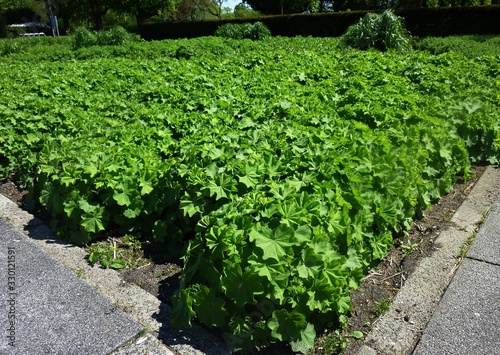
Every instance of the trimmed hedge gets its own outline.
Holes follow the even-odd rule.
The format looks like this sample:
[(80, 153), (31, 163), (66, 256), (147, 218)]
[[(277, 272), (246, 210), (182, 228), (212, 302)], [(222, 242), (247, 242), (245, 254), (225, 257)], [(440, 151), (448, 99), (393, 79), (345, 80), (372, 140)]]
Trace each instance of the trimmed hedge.
[(7, 35), (7, 22), (5, 17), (3, 13), (0, 13), (0, 38), (5, 38)]
[[(284, 15), (245, 19), (236, 19), (189, 22), (168, 22), (142, 25), (139, 29), (142, 38), (148, 40), (191, 38), (213, 35), (219, 26), (229, 23), (262, 22), (270, 29), (273, 35), (292, 37), (297, 36), (336, 37), (345, 33), (348, 27), (354, 24), (368, 12), (366, 11), (355, 11), (351, 12)], [(407, 28), (413, 36), (442, 36), (472, 34), (500, 34), (500, 5), (470, 7), (406, 9), (396, 13), (403, 17)]]
[(492, 6), (481, 6), (442, 8), (434, 8), (418, 9), (403, 11), (400, 15), (405, 18), (406, 27), (413, 35), (421, 37), (434, 36), (466, 35), (471, 34), (500, 34), (500, 5)]

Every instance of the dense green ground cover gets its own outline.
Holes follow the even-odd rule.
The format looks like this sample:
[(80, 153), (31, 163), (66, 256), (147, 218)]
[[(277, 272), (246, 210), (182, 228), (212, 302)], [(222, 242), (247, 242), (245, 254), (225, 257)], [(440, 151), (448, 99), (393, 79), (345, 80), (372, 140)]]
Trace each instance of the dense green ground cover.
[(325, 325), (343, 323), (350, 309), (349, 289), (357, 286), (368, 267), (384, 256), (394, 234), (408, 228), (414, 215), (451, 188), (457, 175), (468, 175), (471, 161), (497, 163), (500, 156), (500, 57), (484, 56), (470, 60), (460, 53), (431, 54), (417, 51), (403, 54), (338, 49), (336, 39), (275, 38), (259, 42), (204, 38), (187, 41), (136, 43), (120, 47), (93, 47), (72, 51), (62, 42), (25, 56), (14, 52), (0, 59), (0, 179), (14, 172), (20, 183), (28, 186), (34, 201), (52, 214), (53, 228), (80, 245), (109, 234), (133, 234), (170, 244), (184, 259), (183, 283), (174, 301), (174, 323), (185, 327), (194, 318), (208, 326), (217, 328), (235, 350), (278, 341), (289, 341), (297, 351), (311, 347), (316, 331)]

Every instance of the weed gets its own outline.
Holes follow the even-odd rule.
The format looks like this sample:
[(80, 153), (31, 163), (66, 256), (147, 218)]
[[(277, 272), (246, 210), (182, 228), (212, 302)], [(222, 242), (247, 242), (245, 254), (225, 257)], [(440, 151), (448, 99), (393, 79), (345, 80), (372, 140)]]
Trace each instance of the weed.
[(95, 34), (88, 30), (84, 28), (77, 28), (74, 33), (73, 37), (73, 41), (72, 45), (75, 50), (80, 48), (93, 46), (97, 44), (96, 42), (97, 42)]
[(72, 45), (74, 50), (87, 47), (96, 46), (124, 45), (132, 41), (132, 36), (123, 28), (118, 26), (107, 31), (103, 31), (95, 33), (88, 30), (84, 28), (80, 28), (76, 29), (73, 36), (73, 40)]
[(355, 331), (351, 333), (344, 335), (340, 330), (336, 330), (325, 338), (319, 341), (318, 349), (327, 354), (339, 354), (345, 349), (346, 349), (349, 343), (349, 338), (361, 339), (365, 335), (360, 331)]
[(220, 37), (231, 39), (246, 39), (259, 40), (271, 37), (271, 33), (269, 29), (261, 22), (257, 22), (253, 24), (248, 23), (240, 24), (226, 24), (219, 27), (214, 34), (215, 36)]
[(79, 268), (81, 269), (77, 269), (75, 272), (77, 276), (81, 278), (84, 274), (85, 272), (84, 268)]
[(342, 39), (343, 46), (361, 49), (366, 49), (373, 48), (383, 51), (391, 49), (405, 51), (411, 49), (411, 37), (409, 33), (405, 28), (402, 18), (397, 16), (392, 11), (388, 10), (381, 15), (373, 13), (368, 13), (357, 23), (349, 27)]
[(374, 308), (372, 312), (376, 317), (380, 317), (383, 314), (389, 310), (391, 303), (391, 298), (389, 297), (377, 303)]
[(331, 335), (321, 341), (320, 340), (320, 345), (318, 348), (322, 350), (322, 352), (329, 354), (338, 354), (344, 350), (348, 345), (349, 341), (348, 338), (344, 337), (339, 330), (334, 331)]
[(420, 249), (419, 248), (422, 242), (422, 240), (418, 243), (412, 243), (412, 242), (408, 240), (407, 243), (402, 245), (403, 252), (406, 257), (415, 251)]
[(474, 240), (476, 236), (476, 234), (474, 233), (461, 245), (459, 253), (460, 258), (464, 258), (465, 257), (470, 246)]
[(105, 268), (121, 269), (135, 266), (139, 266), (145, 263), (145, 261), (142, 257), (141, 241), (132, 236), (126, 235), (121, 238), (110, 238), (106, 241), (94, 243), (90, 245), (88, 258), (91, 264), (93, 265), (99, 262), (102, 267)]

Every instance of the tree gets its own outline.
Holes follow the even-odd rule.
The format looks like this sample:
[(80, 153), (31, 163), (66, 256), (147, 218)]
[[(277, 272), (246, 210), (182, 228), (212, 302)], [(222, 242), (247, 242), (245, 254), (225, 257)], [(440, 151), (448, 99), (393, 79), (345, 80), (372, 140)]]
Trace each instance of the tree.
[(20, 10), (24, 9), (25, 13), (28, 9), (33, 11), (34, 15), (31, 15), (23, 21), (18, 21), (20, 22), (43, 21), (47, 20), (45, 9), (45, 0), (0, 0), (0, 12), (5, 10), (9, 10), (13, 11)]
[(249, 5), (250, 5), (253, 10), (258, 11), (264, 14), (285, 14), (306, 12), (307, 11), (314, 12), (318, 11), (320, 2), (319, 0), (245, 0), (244, 2)]
[(253, 17), (257, 17), (261, 14), (259, 12), (254, 10), (247, 5), (248, 4), (241, 3), (237, 5), (236, 5), (234, 9), (234, 16), (237, 18)]
[(126, 0), (124, 1), (115, 1), (112, 7), (117, 13), (123, 12), (131, 14), (136, 17), (137, 24), (139, 25), (145, 22), (149, 18), (156, 15), (162, 15), (165, 17), (171, 18), (177, 12), (179, 7), (183, 1), (181, 0)]

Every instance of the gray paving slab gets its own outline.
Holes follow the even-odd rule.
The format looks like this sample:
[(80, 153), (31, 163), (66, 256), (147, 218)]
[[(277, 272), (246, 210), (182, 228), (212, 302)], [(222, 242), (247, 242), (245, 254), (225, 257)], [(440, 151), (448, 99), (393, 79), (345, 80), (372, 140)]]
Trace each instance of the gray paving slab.
[(467, 254), (467, 256), (471, 258), (488, 262), (493, 264), (500, 265), (500, 198), (495, 202), (495, 206), (490, 211), (487, 218), (481, 228), (472, 245)]
[(130, 344), (128, 344), (115, 351), (109, 355), (137, 355), (141, 354), (148, 355), (175, 355), (173, 351), (166, 347), (156, 338), (148, 333), (140, 337)]
[(500, 266), (470, 259), (464, 259), (436, 310), (413, 354), (417, 355), (432, 354), (440, 355), (500, 354)]
[(53, 259), (38, 247), (26, 236), (4, 221), (0, 220), (0, 344), (0, 354), (30, 355), (35, 354), (107, 354), (136, 336), (143, 328), (64, 266)]

